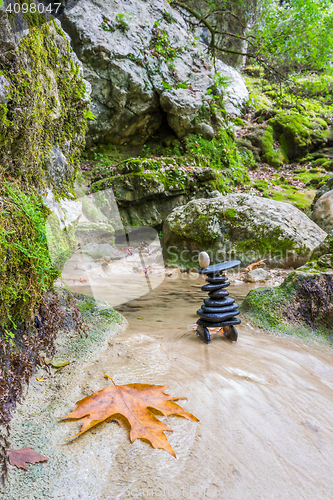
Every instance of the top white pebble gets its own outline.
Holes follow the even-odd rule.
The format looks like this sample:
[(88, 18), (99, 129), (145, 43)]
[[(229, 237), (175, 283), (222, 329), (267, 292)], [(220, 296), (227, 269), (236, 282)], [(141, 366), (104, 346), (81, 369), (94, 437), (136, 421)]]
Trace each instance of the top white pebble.
[(209, 255), (205, 252), (200, 252), (198, 259), (199, 264), (201, 268), (207, 268), (210, 264), (210, 259)]

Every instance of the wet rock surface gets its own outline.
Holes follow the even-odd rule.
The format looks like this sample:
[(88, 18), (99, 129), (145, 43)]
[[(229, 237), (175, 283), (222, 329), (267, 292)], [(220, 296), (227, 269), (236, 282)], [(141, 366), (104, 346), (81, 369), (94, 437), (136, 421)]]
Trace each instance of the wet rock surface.
[(269, 273), (266, 270), (262, 269), (255, 269), (253, 270), (248, 272), (245, 277), (245, 281), (251, 283), (262, 282), (266, 281), (269, 277)]

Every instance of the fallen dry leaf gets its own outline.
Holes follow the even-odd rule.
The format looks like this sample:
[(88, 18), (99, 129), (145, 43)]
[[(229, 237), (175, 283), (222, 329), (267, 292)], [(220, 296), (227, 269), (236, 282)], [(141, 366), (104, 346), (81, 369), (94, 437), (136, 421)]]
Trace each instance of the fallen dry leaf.
[(33, 450), (29, 447), (17, 450), (7, 450), (10, 464), (17, 467), (22, 469), (27, 470), (27, 463), (34, 464), (48, 460), (48, 457), (43, 456)]
[(45, 379), (42, 377), (36, 377), (36, 380), (39, 382), (45, 382)]
[(61, 368), (70, 364), (70, 361), (58, 359), (57, 360), (53, 360), (51, 361), (51, 365), (53, 368), (57, 368), (57, 369)]
[(267, 260), (265, 259), (264, 259), (257, 262), (251, 264), (245, 268), (244, 272), (247, 273), (257, 268)]
[[(148, 408), (150, 408), (160, 411), (164, 416), (179, 415), (189, 420), (198, 422), (199, 420), (193, 415), (183, 410), (178, 404), (173, 402), (179, 399), (163, 393), (167, 386), (161, 386), (144, 384), (136, 383), (138, 384), (116, 385), (103, 389), (77, 402), (78, 407), (68, 415), (60, 418), (65, 419), (71, 418), (76, 419), (83, 419), (83, 424), (80, 431), (74, 437), (78, 436), (99, 423), (117, 414), (123, 415), (128, 421), (131, 427), (130, 436), (131, 443), (138, 439), (146, 439), (152, 444), (153, 448), (159, 448), (168, 451), (172, 456), (176, 457), (175, 453), (166, 438), (164, 431), (172, 431), (172, 429), (162, 422), (158, 420)], [(104, 375), (108, 378), (112, 380), (108, 375)]]

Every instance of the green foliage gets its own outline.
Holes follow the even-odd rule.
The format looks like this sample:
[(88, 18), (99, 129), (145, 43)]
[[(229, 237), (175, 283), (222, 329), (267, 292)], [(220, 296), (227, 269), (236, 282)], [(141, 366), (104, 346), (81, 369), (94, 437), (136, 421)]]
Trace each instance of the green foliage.
[(177, 47), (171, 46), (170, 42), (169, 35), (166, 29), (160, 27), (161, 20), (157, 20), (154, 24), (150, 46), (151, 53), (157, 57), (162, 57), (165, 61), (169, 63), (170, 70), (175, 68), (174, 60), (184, 51), (184, 47)]
[(280, 73), (285, 76), (295, 71), (301, 71), (322, 70), (331, 71), (331, 63), (333, 43), (333, 14), (332, 3), (328, 0), (290, 0), (281, 2), (268, 0), (264, 0), (260, 6), (260, 14), (250, 34), (256, 38), (252, 51), (268, 64), (272, 75)]
[(173, 86), (164, 81), (162, 81), (163, 88), (166, 90), (172, 90), (173, 88)]
[(173, 15), (165, 10), (164, 11), (162, 15), (162, 16), (164, 20), (165, 21), (169, 24), (177, 23), (176, 22), (176, 20)]
[(115, 18), (116, 19), (112, 21), (108, 18), (104, 16), (103, 18), (103, 22), (101, 26), (101, 28), (105, 31), (107, 31), (113, 33), (117, 30), (121, 31), (122, 33), (126, 33), (129, 29), (130, 27), (127, 21), (129, 21), (130, 20), (132, 16), (130, 14), (118, 13)]
[(89, 110), (87, 110), (85, 114), (85, 118), (88, 119), (96, 121), (96, 116)]
[(262, 156), (264, 161), (275, 168), (282, 168), (284, 161), (287, 162), (287, 158), (285, 158), (281, 151), (274, 149), (273, 130), (272, 126), (267, 126), (263, 134), (262, 139)]

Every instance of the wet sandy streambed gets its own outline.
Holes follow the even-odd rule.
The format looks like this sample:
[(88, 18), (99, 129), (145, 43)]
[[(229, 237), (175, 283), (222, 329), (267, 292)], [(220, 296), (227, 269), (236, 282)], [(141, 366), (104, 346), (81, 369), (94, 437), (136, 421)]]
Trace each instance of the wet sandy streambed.
[[(64, 368), (56, 374), (61, 388), (52, 397), (53, 413), (51, 417), (26, 415), (31, 407), (31, 389), (24, 410), (24, 420), (32, 423), (26, 436), (32, 441), (48, 443), (49, 463), (31, 467), (28, 473), (18, 472), (15, 477), (25, 483), (18, 487), (12, 478), (10, 500), (25, 491), (25, 498), (90, 499), (148, 499), (152, 498), (177, 499), (224, 499), (251, 500), (333, 499), (333, 358), (332, 353), (306, 345), (300, 339), (276, 337), (253, 328), (245, 321), (238, 328), (239, 340), (236, 344), (220, 336), (214, 336), (210, 345), (203, 344), (188, 327), (196, 322), (196, 313), (205, 295), (200, 289), (204, 279), (183, 275), (175, 279), (167, 277), (160, 286), (146, 295), (117, 308), (130, 323), (126, 331), (113, 335), (104, 349), (86, 362), (82, 369)], [(140, 439), (130, 445), (128, 427), (119, 427), (114, 423), (103, 423), (67, 445), (63, 439), (76, 433), (80, 426), (78, 422), (47, 423), (75, 408), (75, 401), (109, 384), (103, 377), (106, 372), (119, 384), (138, 382), (169, 386), (171, 395), (188, 398), (179, 404), (199, 418), (201, 422), (195, 423), (176, 417), (163, 418), (174, 430), (168, 438), (177, 455), (175, 459), (162, 450), (155, 450)], [(245, 297), (251, 286), (244, 284), (232, 284), (228, 290), (238, 301)], [(20, 421), (16, 418), (16, 432), (20, 432)], [(84, 286), (76, 289), (83, 293), (88, 293)], [(32, 395), (38, 400), (38, 389)]]

